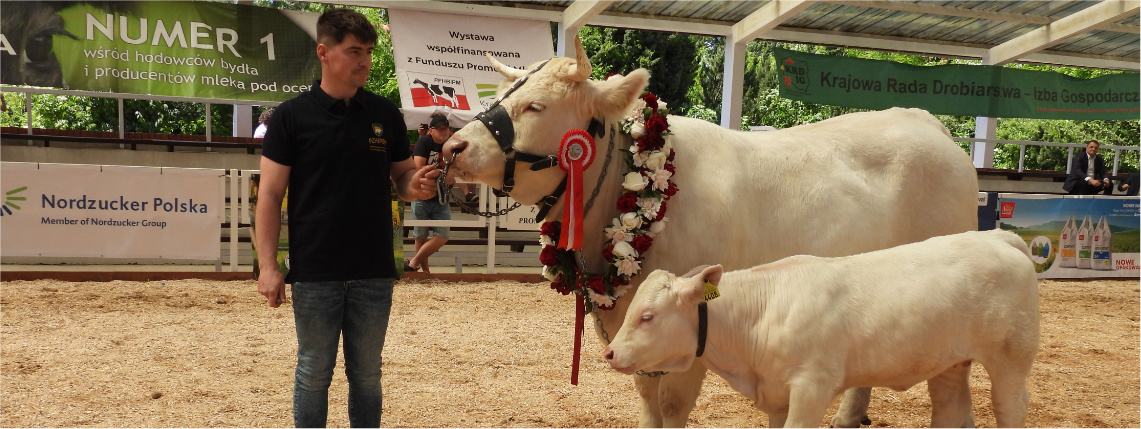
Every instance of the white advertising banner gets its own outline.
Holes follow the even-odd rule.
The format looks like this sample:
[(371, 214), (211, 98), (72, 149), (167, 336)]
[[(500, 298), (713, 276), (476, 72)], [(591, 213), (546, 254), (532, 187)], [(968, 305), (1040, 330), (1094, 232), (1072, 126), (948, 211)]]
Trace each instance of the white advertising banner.
[[(500, 217), (501, 224), (505, 229), (512, 230), (532, 230), (537, 231), (541, 229), (542, 222), (535, 219), (538, 213), (538, 205), (525, 205), (517, 208)], [(509, 207), (517, 202), (509, 197), (498, 198), (500, 207)]]
[(60, 164), (16, 163), (0, 163), (0, 179), (6, 197), (0, 209), (0, 252), (3, 256), (141, 258), (217, 260), (220, 255), (220, 233), (224, 210), (224, 171), (215, 169), (191, 169)]
[(521, 69), (554, 56), (553, 42), (550, 22), (543, 20), (516, 19), (389, 8), (396, 72), (406, 124), (411, 130), (428, 121), (429, 115), (436, 112), (447, 114), (452, 127), (459, 127), (471, 121), (475, 114), (483, 111), (494, 102), (497, 88), (503, 76), (493, 69), (485, 56), (487, 52), (504, 64)]

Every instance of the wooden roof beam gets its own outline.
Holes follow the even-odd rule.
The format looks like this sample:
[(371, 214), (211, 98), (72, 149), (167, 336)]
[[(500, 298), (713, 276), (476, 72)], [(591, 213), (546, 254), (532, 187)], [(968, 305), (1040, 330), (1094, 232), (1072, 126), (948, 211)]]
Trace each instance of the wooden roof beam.
[(1070, 38), (1086, 32), (1100, 24), (1117, 20), (1134, 13), (1141, 9), (1141, 0), (1104, 0), (1092, 6), (1022, 35), (989, 49), (983, 60), (985, 64), (998, 65), (1016, 60), (1021, 57), (1040, 51)]
[(812, 5), (816, 1), (802, 0), (774, 0), (767, 3), (743, 19), (732, 26), (732, 34), (728, 43), (732, 44), (739, 43), (746, 43), (757, 38), (795, 16)]

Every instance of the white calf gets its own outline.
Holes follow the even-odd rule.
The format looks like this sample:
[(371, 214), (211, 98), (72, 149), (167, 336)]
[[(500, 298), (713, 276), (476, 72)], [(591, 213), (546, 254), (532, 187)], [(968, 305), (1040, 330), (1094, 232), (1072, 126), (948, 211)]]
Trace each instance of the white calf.
[[(817, 427), (834, 397), (845, 389), (860, 386), (879, 386), (902, 390), (927, 379), (933, 406), (932, 427), (973, 427), (968, 380), (971, 361), (981, 363), (991, 377), (994, 412), (999, 426), (1024, 426), (1028, 401), (1026, 385), (1039, 342), (1038, 282), (1025, 243), (1013, 233), (999, 231), (960, 233), (855, 256), (828, 258), (796, 256), (746, 270), (723, 273), (721, 265), (698, 267), (682, 278), (661, 270), (651, 273), (636, 293), (621, 329), (604, 353), (612, 368), (625, 373), (646, 370), (685, 371), (704, 348), (703, 363), (770, 416), (770, 427)], [(706, 280), (720, 288), (721, 297), (704, 303), (703, 292)], [(698, 315), (707, 312), (707, 323)]]

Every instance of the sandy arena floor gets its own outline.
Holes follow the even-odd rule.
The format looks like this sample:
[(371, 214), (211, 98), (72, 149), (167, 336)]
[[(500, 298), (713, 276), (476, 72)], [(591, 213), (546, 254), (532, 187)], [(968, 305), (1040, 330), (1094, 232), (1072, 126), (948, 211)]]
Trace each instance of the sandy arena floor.
[[(291, 399), (295, 346), (291, 308), (268, 309), (253, 282), (188, 281), (72, 283), (53, 281), (16, 281), (0, 283), (0, 427), (291, 427)], [(569, 385), (574, 303), (540, 283), (446, 283), (437, 281), (399, 282), (385, 352), (383, 425), (395, 427), (627, 427), (637, 425), (637, 398), (630, 378), (609, 370), (601, 358), (601, 345), (591, 333), (584, 343), (580, 386)], [(1139, 427), (1139, 367), (1139, 281), (1134, 281), (1040, 282), (1043, 320), (1041, 348), (1030, 384), (1030, 427)], [(767, 419), (715, 375), (710, 375), (689, 422), (691, 426), (746, 427), (767, 425)], [(875, 389), (871, 412), (875, 427), (913, 427), (929, 425), (929, 401), (924, 383), (903, 392)], [(994, 426), (985, 371), (975, 364), (971, 377), (977, 425)], [(347, 426), (343, 369), (340, 365), (330, 393), (330, 426)]]

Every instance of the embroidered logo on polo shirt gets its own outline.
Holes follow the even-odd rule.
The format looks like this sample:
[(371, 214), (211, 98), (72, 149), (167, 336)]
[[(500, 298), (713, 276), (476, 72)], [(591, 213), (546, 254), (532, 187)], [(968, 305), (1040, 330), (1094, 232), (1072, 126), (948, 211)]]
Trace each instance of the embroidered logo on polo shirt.
[(374, 123), (372, 125), (372, 129), (376, 137), (367, 139), (369, 140), (369, 147), (371, 151), (386, 152), (386, 148), (387, 140), (381, 137), (384, 131), (382, 124)]

